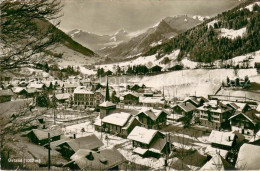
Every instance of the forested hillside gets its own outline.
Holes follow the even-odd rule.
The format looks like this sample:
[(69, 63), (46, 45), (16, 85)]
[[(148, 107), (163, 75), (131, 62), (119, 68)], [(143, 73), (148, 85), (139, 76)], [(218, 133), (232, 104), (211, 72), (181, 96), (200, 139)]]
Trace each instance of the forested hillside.
[[(179, 35), (171, 39), (167, 42), (152, 48), (144, 55), (149, 56), (158, 53), (158, 57), (161, 57), (167, 54), (170, 54), (173, 50), (180, 49), (180, 53), (177, 60), (180, 60), (184, 57), (189, 57), (190, 60), (201, 62), (207, 62), (209, 63), (219, 59), (224, 60), (230, 59), (234, 57), (256, 51), (260, 49), (260, 8), (259, 3), (246, 2), (233, 9), (225, 12)], [(231, 36), (237, 32), (241, 32), (241, 30), (245, 30), (242, 35), (230, 37), (224, 35), (222, 30), (226, 30), (230, 32)]]

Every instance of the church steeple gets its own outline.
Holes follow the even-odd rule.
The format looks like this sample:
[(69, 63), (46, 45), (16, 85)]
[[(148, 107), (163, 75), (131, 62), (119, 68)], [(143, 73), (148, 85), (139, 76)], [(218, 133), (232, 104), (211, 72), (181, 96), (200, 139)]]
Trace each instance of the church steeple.
[(110, 101), (109, 91), (108, 78), (107, 76), (107, 80), (106, 91), (105, 101)]

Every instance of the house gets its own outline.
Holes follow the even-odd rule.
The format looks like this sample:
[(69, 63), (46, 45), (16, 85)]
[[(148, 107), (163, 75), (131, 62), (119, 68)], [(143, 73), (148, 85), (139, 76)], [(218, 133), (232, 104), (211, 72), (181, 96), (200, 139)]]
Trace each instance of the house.
[(127, 138), (131, 140), (132, 140), (132, 144), (134, 148), (135, 148), (133, 152), (138, 154), (144, 157), (150, 157), (148, 156), (156, 157), (160, 157), (167, 152), (169, 152), (170, 148), (169, 142), (167, 142), (166, 137), (166, 136), (157, 130), (144, 128), (145, 127), (136, 126), (128, 136)]
[(252, 135), (254, 135), (260, 128), (260, 118), (256, 116), (256, 110), (250, 110), (252, 111), (243, 112), (237, 111), (234, 115), (229, 118), (230, 122), (231, 128), (233, 131), (237, 131), (243, 134)]
[(12, 91), (10, 90), (0, 90), (0, 103), (2, 103), (6, 102), (11, 101), (12, 96), (14, 95)]
[(64, 103), (70, 99), (71, 95), (68, 93), (64, 93), (60, 94), (56, 94), (55, 96), (59, 103)]
[(27, 93), (27, 97), (34, 97), (40, 92), (35, 88), (28, 88), (26, 89)]
[(125, 104), (138, 104), (139, 102), (139, 94), (138, 93), (130, 92), (125, 92), (123, 95), (123, 100), (121, 101)]
[(70, 82), (65, 82), (62, 86), (64, 89), (64, 93), (66, 93), (73, 94), (74, 90), (79, 86), (81, 85), (77, 82), (72, 83)]
[[(141, 125), (139, 121), (132, 115), (129, 113), (122, 112), (118, 113), (114, 113), (104, 117), (102, 120), (98, 121), (95, 122), (95, 126), (96, 130), (100, 131), (100, 128), (101, 124), (104, 131), (110, 134), (114, 134), (123, 137), (127, 137), (132, 130), (133, 130), (135, 126), (139, 126)], [(97, 124), (98, 123), (100, 124)]]
[(68, 158), (70, 157), (76, 152), (80, 149), (85, 149), (94, 151), (98, 151), (99, 148), (104, 145), (102, 141), (98, 139), (96, 135), (95, 134), (91, 134), (91, 135), (83, 137), (73, 139), (60, 143), (62, 144), (60, 144), (56, 146), (60, 148), (58, 149), (57, 149), (64, 157)]
[(74, 104), (79, 105), (85, 105), (83, 106), (94, 108), (98, 106), (103, 100), (103, 95), (99, 92), (101, 91), (92, 91), (85, 86), (79, 86), (74, 90), (73, 95), (74, 93)]
[(228, 162), (220, 155), (218, 154), (214, 154), (216, 155), (213, 155), (211, 159), (202, 167), (198, 170), (204, 171), (215, 170), (235, 170), (235, 167), (233, 166)]
[(14, 87), (11, 89), (15, 96), (15, 97), (22, 98), (26, 98), (27, 96), (27, 90), (25, 88), (21, 87)]
[(260, 146), (258, 145), (254, 145), (245, 143), (245, 144), (242, 145), (238, 153), (238, 155), (236, 163), (236, 168), (240, 170), (259, 170), (260, 168), (259, 156), (260, 152)]
[(224, 104), (218, 100), (211, 100), (208, 102), (204, 103), (204, 105), (196, 109), (199, 115), (200, 124), (209, 128), (218, 130), (222, 128), (225, 129), (230, 127), (229, 120), (228, 120), (232, 114), (233, 110), (232, 108)]
[(226, 159), (227, 157), (228, 151), (229, 151), (234, 148), (237, 144), (241, 143), (245, 138), (244, 136), (237, 132), (224, 132), (220, 131), (212, 130), (208, 140), (210, 143), (206, 150), (206, 153), (212, 156), (212, 155), (217, 153), (221, 155), (222, 157)]
[(163, 110), (150, 109), (148, 110), (144, 110), (138, 113), (137, 115), (138, 119), (142, 124), (145, 127), (149, 129), (159, 129), (165, 126), (166, 126), (167, 117), (167, 113)]
[(50, 134), (50, 139), (51, 141), (55, 141), (60, 140), (61, 134), (62, 133), (58, 130), (49, 130), (51, 131), (36, 129), (34, 129), (30, 131), (27, 135), (31, 141), (35, 143), (35, 144), (44, 145), (49, 142), (48, 135), (49, 132)]
[(122, 154), (117, 150), (117, 149), (114, 148), (110, 149), (105, 149), (98, 152), (93, 151), (85, 149), (79, 149), (75, 154), (70, 157), (71, 161), (64, 165), (63, 167), (68, 167), (72, 170), (120, 170), (120, 165), (124, 163), (126, 160)]
[(187, 117), (192, 118), (193, 114), (196, 109), (196, 106), (192, 103), (188, 101), (185, 101), (179, 104), (177, 104), (172, 107), (173, 115), (175, 115), (180, 116), (176, 118), (180, 118)]
[(186, 103), (184, 102), (188, 102), (195, 106), (196, 108), (202, 106), (205, 102), (209, 102), (209, 100), (202, 96), (199, 97), (195, 96), (191, 96), (186, 98), (185, 98), (183, 102)]
[(36, 83), (32, 82), (26, 87), (29, 88), (34, 88), (38, 90), (39, 91), (41, 91), (45, 89), (46, 88), (45, 84), (41, 83)]
[(143, 105), (143, 106), (150, 107), (164, 107), (165, 105), (165, 99), (162, 97), (150, 97), (140, 96), (139, 99), (139, 103)]
[(236, 102), (222, 101), (222, 103), (232, 108), (234, 112), (238, 111), (245, 112), (251, 110), (252, 110), (252, 109), (249, 104), (245, 103)]
[(154, 93), (151, 89), (145, 89), (143, 95), (145, 97), (153, 97)]

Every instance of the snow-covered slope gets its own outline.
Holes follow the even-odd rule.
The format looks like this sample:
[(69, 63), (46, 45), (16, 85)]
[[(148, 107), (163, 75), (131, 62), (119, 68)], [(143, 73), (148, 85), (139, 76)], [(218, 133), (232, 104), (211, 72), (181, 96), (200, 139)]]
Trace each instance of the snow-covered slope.
[(135, 56), (138, 54), (147, 52), (151, 47), (158, 45), (165, 41), (166, 41), (187, 30), (201, 23), (201, 16), (200, 18), (196, 17), (193, 18), (186, 15), (179, 15), (181, 16), (167, 17), (154, 26), (148, 29), (143, 33), (137, 36), (132, 38), (130, 41), (122, 43), (116, 46), (103, 49), (97, 53), (102, 54), (106, 57), (108, 57), (117, 61), (121, 61), (131, 56)]

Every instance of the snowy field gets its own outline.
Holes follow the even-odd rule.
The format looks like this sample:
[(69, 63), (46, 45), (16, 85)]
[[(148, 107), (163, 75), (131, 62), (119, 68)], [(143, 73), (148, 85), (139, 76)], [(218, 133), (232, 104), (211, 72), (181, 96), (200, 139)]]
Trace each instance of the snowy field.
[[(175, 97), (184, 98), (189, 95), (197, 95), (206, 96), (206, 98), (208, 94), (214, 94), (218, 89), (221, 86), (222, 82), (226, 80), (227, 76), (230, 78), (235, 78), (235, 73), (233, 69), (219, 69), (211, 70), (199, 69), (194, 70), (187, 70), (171, 72), (152, 76), (137, 77), (133, 77), (130, 81), (136, 82), (140, 85), (144, 84), (149, 87), (151, 87), (157, 90), (162, 90), (164, 86), (165, 96), (171, 97)], [(256, 69), (245, 69), (238, 71), (238, 77), (244, 78), (247, 74), (252, 82), (260, 83), (260, 75), (258, 75)]]

